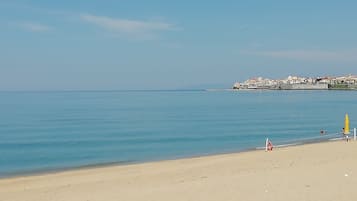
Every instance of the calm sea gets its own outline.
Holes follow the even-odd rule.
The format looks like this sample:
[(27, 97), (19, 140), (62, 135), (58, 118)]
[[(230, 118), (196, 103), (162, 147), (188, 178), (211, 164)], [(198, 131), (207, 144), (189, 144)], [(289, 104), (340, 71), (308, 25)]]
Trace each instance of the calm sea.
[(0, 92), (0, 177), (46, 171), (110, 163), (126, 163), (150, 161), (247, 150), (263, 146), (268, 136), (274, 144), (279, 144), (316, 139), (321, 137), (320, 130), (325, 130), (328, 136), (342, 131), (345, 113), (349, 114), (352, 128), (357, 126), (357, 91), (109, 91), (105, 92)]

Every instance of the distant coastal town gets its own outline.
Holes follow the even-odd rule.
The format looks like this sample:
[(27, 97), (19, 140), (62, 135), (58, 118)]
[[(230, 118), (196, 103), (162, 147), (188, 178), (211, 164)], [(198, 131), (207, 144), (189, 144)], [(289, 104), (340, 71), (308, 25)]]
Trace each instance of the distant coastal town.
[(233, 85), (233, 89), (239, 90), (244, 89), (257, 89), (280, 90), (326, 90), (330, 89), (345, 90), (357, 90), (357, 75), (349, 75), (345, 76), (335, 77), (329, 76), (312, 78), (310, 77), (288, 76), (286, 79), (269, 79), (261, 77), (252, 78), (245, 81), (241, 83), (237, 82)]

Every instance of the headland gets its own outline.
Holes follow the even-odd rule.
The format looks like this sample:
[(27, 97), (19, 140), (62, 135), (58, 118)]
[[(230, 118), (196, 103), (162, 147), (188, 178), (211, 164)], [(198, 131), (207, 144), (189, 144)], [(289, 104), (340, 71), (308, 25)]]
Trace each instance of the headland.
[(332, 89), (339, 90), (357, 90), (357, 76), (353, 75), (349, 75), (343, 76), (337, 77), (331, 76), (317, 77), (315, 78), (309, 77), (289, 76), (284, 79), (271, 79), (259, 77), (255, 78), (249, 79), (241, 83), (237, 82), (233, 85), (233, 89), (257, 89), (280, 90), (334, 90)]

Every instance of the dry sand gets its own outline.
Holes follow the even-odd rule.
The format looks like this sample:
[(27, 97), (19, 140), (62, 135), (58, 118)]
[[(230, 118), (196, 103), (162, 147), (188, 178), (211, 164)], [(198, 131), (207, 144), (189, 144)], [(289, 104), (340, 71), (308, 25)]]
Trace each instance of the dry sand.
[(112, 201), (196, 201), (220, 201), (237, 200), (246, 201), (253, 200), (262, 201), (266, 200), (277, 201), (305, 201), (309, 200), (318, 201), (345, 201), (356, 200), (357, 194), (357, 142), (336, 141), (336, 142), (321, 143), (276, 149), (272, 152), (256, 151), (168, 161), (129, 165), (76, 170), (32, 176), (4, 179), (0, 179), (0, 201)]

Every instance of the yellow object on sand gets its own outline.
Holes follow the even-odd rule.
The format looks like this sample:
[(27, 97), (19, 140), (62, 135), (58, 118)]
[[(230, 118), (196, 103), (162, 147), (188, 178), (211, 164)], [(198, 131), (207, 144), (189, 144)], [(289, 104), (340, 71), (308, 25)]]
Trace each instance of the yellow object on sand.
[(349, 123), (349, 118), (347, 113), (345, 116), (345, 120), (344, 133), (345, 135), (350, 134)]

